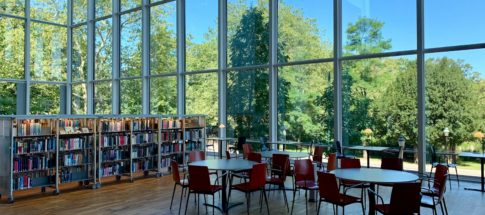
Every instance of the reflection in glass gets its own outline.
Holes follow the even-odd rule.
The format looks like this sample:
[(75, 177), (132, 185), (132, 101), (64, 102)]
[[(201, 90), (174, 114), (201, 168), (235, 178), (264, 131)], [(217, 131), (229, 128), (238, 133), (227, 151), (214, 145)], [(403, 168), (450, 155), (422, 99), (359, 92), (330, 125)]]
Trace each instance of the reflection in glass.
[(83, 25), (72, 29), (72, 81), (83, 81), (87, 80), (87, 26)]
[(47, 1), (43, 0), (30, 0), (30, 14), (31, 18), (39, 20), (53, 22), (61, 24), (67, 24), (67, 0), (51, 0)]
[(74, 0), (76, 1), (72, 1), (72, 5), (73, 9), (72, 8), (73, 13), (72, 17), (73, 21), (74, 24), (82, 22), (84, 22), (87, 20), (88, 4), (88, 0)]
[(142, 80), (140, 79), (134, 79), (132, 80), (121, 80), (121, 91), (120, 89), (121, 102), (120, 100), (121, 109), (120, 109), (122, 114), (141, 114), (142, 112)]
[(177, 92), (176, 94), (177, 88), (176, 77), (170, 76), (171, 77), (150, 78), (150, 100), (151, 114), (177, 114)]
[(227, 79), (227, 109), (228, 125), (225, 125), (229, 136), (233, 136), (237, 137), (242, 136), (255, 139), (260, 137), (264, 137), (268, 135), (269, 123), (269, 101), (268, 70), (254, 70), (250, 71), (229, 72)]
[(7, 82), (0, 82), (0, 115), (9, 115), (16, 114), (16, 94), (17, 90), (16, 85), (15, 83)]
[(105, 81), (103, 82), (96, 82), (94, 85), (94, 108), (95, 114), (108, 114), (112, 113), (112, 82), (110, 81)]
[(95, 39), (95, 79), (99, 80), (102, 79), (111, 79), (112, 61), (112, 24), (111, 19), (107, 19), (100, 21), (96, 22)]
[(2, 63), (0, 65), (0, 78), (5, 78), (24, 79), (24, 22), (23, 20), (1, 17), (0, 15), (0, 59), (2, 59)]
[(258, 1), (246, 1), (228, 0), (228, 7), (228, 66), (231, 67), (237, 67), (257, 65), (263, 65), (269, 63), (269, 29), (268, 6), (268, 0)]
[(176, 66), (177, 62), (176, 55), (176, 2), (172, 2), (152, 7), (151, 12), (150, 49), (151, 74), (173, 73), (176, 72)]
[(61, 81), (65, 81), (67, 77), (66, 78), (67, 52), (66, 54), (67, 37), (66, 28), (38, 23), (33, 22), (31, 25), (31, 39), (30, 46), (31, 54), (30, 52), (31, 62), (31, 76), (33, 80)]
[(186, 114), (203, 114), (207, 115), (207, 124), (217, 126), (218, 120), (217, 113), (218, 115), (218, 80), (217, 73), (206, 73), (202, 74), (195, 74), (186, 76)]
[(328, 143), (333, 141), (333, 115), (333, 66), (330, 62), (325, 64), (316, 64), (296, 66), (290, 66), (279, 69), (278, 79), (278, 140), (284, 140), (301, 141), (308, 142), (315, 141)]
[(127, 14), (121, 16), (121, 35), (120, 33), (121, 41), (121, 57), (121, 65), (120, 72), (122, 77), (141, 76), (142, 72), (142, 28), (141, 17), (142, 19), (141, 11), (131, 13)]
[(30, 110), (30, 114), (60, 114), (60, 105), (61, 101), (60, 96), (60, 85), (46, 84), (32, 84), (31, 87)]
[(85, 84), (73, 84), (72, 87), (72, 113), (75, 114), (86, 114), (87, 112), (87, 85)]
[(333, 5), (332, 1), (310, 0), (303, 1), (299, 0), (280, 0), (278, 7), (278, 62), (296, 61), (323, 58), (328, 58), (333, 56)]

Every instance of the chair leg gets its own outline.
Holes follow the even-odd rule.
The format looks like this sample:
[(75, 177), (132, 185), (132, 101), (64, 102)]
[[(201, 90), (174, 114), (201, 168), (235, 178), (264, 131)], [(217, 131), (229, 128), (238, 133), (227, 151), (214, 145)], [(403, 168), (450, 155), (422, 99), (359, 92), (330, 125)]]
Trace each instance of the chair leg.
[(455, 165), (455, 170), (456, 178), (458, 183), (458, 187), (460, 185), (459, 176), (457, 171), (457, 167)]
[(261, 189), (260, 194), (260, 214), (262, 211), (262, 207), (263, 203), (262, 205), (263, 199), (263, 194)]
[(190, 196), (190, 192), (191, 194), (190, 190), (189, 190), (186, 202), (185, 213), (185, 215), (187, 214), (187, 209), (188, 203)]
[(269, 207), (267, 198), (266, 193), (266, 192), (263, 188), (263, 193), (266, 205), (267, 209), (267, 211), (268, 215), (270, 215)]
[(320, 199), (317, 207), (317, 215), (319, 215), (320, 208), (321, 206), (321, 202), (322, 202)]
[(212, 201), (213, 211), (213, 215), (215, 214), (215, 206), (214, 208), (215, 204), (215, 195), (211, 195), (213, 196)]
[(184, 190), (188, 189), (183, 187), (182, 186), (181, 197), (180, 195), (179, 209), (179, 215), (181, 210), (183, 198)]
[(208, 209), (206, 195), (205, 194), (203, 195), (204, 197), (205, 206), (206, 210), (206, 215), (208, 213)]
[(170, 211), (172, 209), (172, 205), (175, 192), (176, 188), (176, 185), (178, 184), (174, 184), (172, 195), (170, 207)]
[(250, 203), (250, 194), (248, 193), (246, 193), (247, 205), (247, 214), (249, 215)]
[(445, 215), (445, 213), (442, 202), (439, 203), (440, 207), (441, 211), (442, 211), (442, 215)]
[(294, 205), (296, 196), (296, 191), (294, 188), (293, 193), (293, 197), (292, 204), (291, 213), (289, 214), (293, 214)]
[(442, 203), (443, 202), (446, 214), (447, 215), (448, 215), (448, 212), (446, 202), (444, 196), (442, 199)]
[(342, 206), (342, 215), (345, 215), (345, 206)]
[(284, 198), (286, 207), (287, 207), (287, 211), (289, 212), (289, 206), (286, 193), (286, 189), (285, 189), (284, 185), (280, 185), (280, 188), (283, 193)]
[(306, 210), (306, 214), (308, 215), (308, 203), (307, 194), (307, 190), (305, 190), (305, 196)]

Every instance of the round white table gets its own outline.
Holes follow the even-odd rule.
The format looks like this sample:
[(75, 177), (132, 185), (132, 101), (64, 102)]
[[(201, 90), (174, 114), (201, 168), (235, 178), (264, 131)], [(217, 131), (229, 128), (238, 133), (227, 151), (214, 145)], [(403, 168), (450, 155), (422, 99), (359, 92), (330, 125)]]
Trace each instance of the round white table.
[(273, 154), (283, 154), (288, 155), (290, 159), (296, 159), (307, 158), (311, 155), (309, 153), (303, 152), (298, 152), (280, 151), (264, 151), (262, 152), (261, 153), (262, 157), (267, 158), (272, 158), (273, 156)]

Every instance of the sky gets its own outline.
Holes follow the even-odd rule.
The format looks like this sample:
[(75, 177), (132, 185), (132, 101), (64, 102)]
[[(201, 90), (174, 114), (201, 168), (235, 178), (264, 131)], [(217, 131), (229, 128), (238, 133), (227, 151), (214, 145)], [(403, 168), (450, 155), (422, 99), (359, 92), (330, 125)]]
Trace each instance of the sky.
[[(429, 48), (479, 43), (485, 43), (485, 0), (425, 0), (425, 47)], [(343, 44), (347, 43), (345, 29), (348, 24), (354, 22), (361, 17), (369, 17), (384, 22), (382, 33), (385, 39), (391, 39), (392, 47), (390, 51), (412, 50), (416, 48), (416, 1), (406, 0), (343, 0), (342, 7), (343, 15), (342, 19), (343, 25)], [(193, 35), (195, 43), (203, 41), (203, 35), (209, 27), (215, 28), (217, 24), (217, 0), (186, 0), (186, 13), (187, 33)], [(323, 30), (321, 36), (325, 40), (331, 40), (333, 36), (333, 0), (279, 0), (302, 11), (305, 17), (314, 18), (319, 29)], [(485, 50), (473, 50), (469, 51), (459, 51), (425, 55), (433, 58), (445, 56), (456, 59), (462, 59), (473, 67), (475, 71), (481, 71), (481, 77), (485, 79)], [(255, 4), (256, 0), (246, 0), (248, 5)], [(228, 0), (229, 3), (236, 0)]]

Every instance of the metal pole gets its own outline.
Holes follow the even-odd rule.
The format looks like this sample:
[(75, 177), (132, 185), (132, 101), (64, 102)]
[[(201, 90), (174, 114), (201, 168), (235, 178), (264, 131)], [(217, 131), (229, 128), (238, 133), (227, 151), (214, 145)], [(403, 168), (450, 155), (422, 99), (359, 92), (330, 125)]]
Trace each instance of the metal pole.
[(420, 175), (425, 174), (426, 170), (426, 129), (425, 102), (425, 94), (426, 96), (425, 87), (425, 69), (424, 46), (424, 0), (417, 0), (417, 47), (418, 51), (417, 60), (418, 99), (418, 164), (418, 171)]

